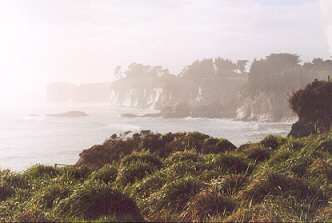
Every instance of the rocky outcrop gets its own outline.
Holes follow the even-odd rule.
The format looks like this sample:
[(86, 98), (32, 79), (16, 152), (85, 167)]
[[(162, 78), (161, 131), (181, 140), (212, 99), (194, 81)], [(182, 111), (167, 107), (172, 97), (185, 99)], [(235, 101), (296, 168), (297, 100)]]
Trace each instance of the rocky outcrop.
[(224, 106), (217, 100), (215, 101), (214, 101), (205, 105), (199, 106), (194, 107), (191, 114), (192, 117), (197, 117), (216, 118), (221, 118), (224, 110), (225, 110)]

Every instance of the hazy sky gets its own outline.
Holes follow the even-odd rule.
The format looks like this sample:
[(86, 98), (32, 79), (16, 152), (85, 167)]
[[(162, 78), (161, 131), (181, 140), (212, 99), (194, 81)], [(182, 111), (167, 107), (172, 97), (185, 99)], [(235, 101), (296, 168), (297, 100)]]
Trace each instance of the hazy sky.
[(329, 59), (332, 54), (332, 0), (184, 0), (75, 0), (0, 0), (0, 101), (35, 95), (44, 97), (46, 84), (57, 81), (64, 81), (76, 84), (111, 81), (115, 69), (119, 64), (124, 72), (132, 62), (155, 66), (160, 65), (169, 69), (170, 73), (177, 74), (187, 65), (198, 59), (222, 57), (234, 60), (261, 58), (271, 53), (297, 53), (305, 62), (317, 57)]

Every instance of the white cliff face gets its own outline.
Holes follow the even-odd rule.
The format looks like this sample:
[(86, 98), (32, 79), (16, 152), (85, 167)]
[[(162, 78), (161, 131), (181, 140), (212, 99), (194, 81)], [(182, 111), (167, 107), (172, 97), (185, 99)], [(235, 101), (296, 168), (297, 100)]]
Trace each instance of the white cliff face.
[(237, 109), (237, 118), (235, 119), (242, 120), (269, 121), (281, 121), (282, 119), (293, 118), (294, 115), (289, 107), (287, 100), (287, 94), (283, 94), (279, 95), (275, 94), (268, 94), (264, 92), (260, 92), (257, 96), (253, 97), (248, 97), (244, 102), (243, 106)]

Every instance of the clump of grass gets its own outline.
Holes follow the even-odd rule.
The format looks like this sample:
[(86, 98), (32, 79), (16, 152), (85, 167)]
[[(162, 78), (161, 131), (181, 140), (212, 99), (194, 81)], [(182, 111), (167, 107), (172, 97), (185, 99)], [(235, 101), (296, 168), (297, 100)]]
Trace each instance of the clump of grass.
[(266, 136), (261, 142), (260, 140), (260, 144), (266, 147), (269, 147), (273, 149), (274, 150), (276, 150), (278, 147), (279, 146), (285, 143), (285, 139), (282, 137), (278, 135), (276, 136), (272, 135), (268, 135), (270, 136)]
[(297, 216), (296, 211), (290, 206), (288, 201), (289, 199), (291, 204), (292, 198), (285, 199), (280, 197), (273, 197), (269, 196), (264, 202), (254, 205), (248, 208), (238, 208), (236, 212), (222, 220), (224, 222), (298, 222), (302, 220)]
[(225, 197), (223, 194), (212, 188), (208, 188), (201, 191), (191, 198), (189, 200), (186, 204), (183, 211), (179, 217), (179, 221), (188, 222), (203, 222), (208, 220), (212, 216), (218, 215), (219, 216), (226, 216), (230, 214), (233, 210), (235, 208), (235, 204), (229, 197)]
[(156, 192), (161, 188), (163, 187), (165, 183), (172, 179), (173, 179), (174, 176), (170, 176), (170, 172), (166, 173), (166, 171), (157, 171), (153, 173), (144, 178), (142, 181), (137, 182), (131, 186), (133, 187), (129, 189), (133, 190), (132, 191), (132, 195), (136, 197), (136, 198), (143, 199), (149, 197), (152, 193)]
[(232, 196), (234, 195), (248, 183), (248, 180), (245, 175), (241, 174), (232, 174), (228, 175), (211, 180), (211, 185), (219, 191), (228, 196)]
[(254, 160), (256, 162), (260, 162), (269, 159), (271, 155), (272, 151), (270, 147), (265, 147), (258, 144), (254, 145), (252, 147), (245, 151), (245, 153), (247, 156), (247, 158)]
[(35, 207), (31, 207), (26, 209), (21, 212), (15, 212), (13, 216), (8, 217), (6, 220), (6, 222), (54, 222), (59, 219), (56, 219), (52, 217), (47, 213), (40, 209)]
[(142, 203), (142, 212), (148, 219), (153, 220), (164, 220), (168, 221), (172, 220), (175, 221), (177, 220), (175, 216), (182, 212), (184, 209), (184, 205), (193, 197), (202, 190), (207, 188), (207, 185), (191, 177), (188, 177), (180, 179), (165, 184), (158, 192), (154, 193), (149, 197)]
[(218, 155), (208, 156), (207, 155), (207, 159), (209, 159), (208, 163), (206, 165), (213, 169), (215, 168), (219, 169), (224, 172), (229, 173), (243, 173), (248, 172), (249, 174), (253, 172), (254, 166), (248, 160), (243, 157), (238, 156), (230, 154), (216, 154)]
[(220, 139), (209, 137), (211, 138), (206, 138), (204, 141), (202, 152), (204, 154), (213, 153), (217, 154), (218, 153), (222, 153), (227, 151), (231, 151), (237, 148), (236, 147), (236, 146), (229, 141), (225, 139)]
[(53, 183), (40, 189), (40, 191), (35, 193), (35, 194), (31, 199), (30, 203), (31, 205), (29, 206), (37, 207), (42, 210), (43, 209), (50, 209), (54, 206), (53, 205), (57, 203), (61, 200), (68, 197), (73, 191), (73, 186), (67, 183), (63, 183), (62, 181), (52, 181)]
[(149, 152), (145, 151), (138, 152), (134, 151), (132, 154), (128, 155), (121, 159), (121, 161), (120, 165), (125, 166), (125, 165), (129, 165), (130, 163), (134, 163), (138, 161), (140, 161), (146, 163), (150, 163), (159, 168), (162, 167), (162, 162), (157, 158)]
[(0, 182), (0, 201), (3, 201), (12, 196), (15, 194), (15, 191), (13, 187), (11, 186), (6, 182)]
[(50, 165), (47, 165), (37, 164), (29, 168), (25, 171), (25, 175), (26, 175), (34, 179), (39, 178), (52, 178), (59, 174), (59, 170), (56, 168)]
[(317, 146), (316, 150), (321, 151), (327, 152), (331, 154), (332, 152), (332, 137), (329, 137), (320, 144)]
[(291, 150), (287, 148), (283, 148), (278, 150), (271, 156), (271, 157), (268, 162), (271, 165), (281, 166), (282, 162), (283, 163), (293, 154)]
[(144, 220), (140, 214), (137, 207), (136, 203), (130, 198), (125, 195), (121, 192), (117, 190), (113, 189), (109, 186), (99, 181), (89, 181), (78, 187), (70, 197), (61, 200), (58, 204), (53, 210), (56, 216), (71, 217), (77, 217), (84, 216), (84, 219), (94, 220), (104, 216), (115, 214), (118, 220), (125, 219), (132, 221), (142, 221)]
[(326, 203), (327, 199), (322, 192), (322, 191), (314, 187), (308, 183), (296, 177), (290, 175), (280, 174), (272, 171), (268, 171), (254, 179), (245, 191), (238, 196), (239, 200), (247, 201), (248, 203), (252, 201), (255, 204), (262, 202), (267, 195), (280, 196), (284, 197), (293, 196), (298, 199), (304, 199), (308, 197), (317, 197), (321, 201)]
[(61, 175), (64, 175), (69, 179), (81, 182), (83, 182), (89, 177), (91, 173), (91, 169), (89, 167), (83, 166), (75, 167), (77, 166), (71, 166), (67, 167), (59, 168), (58, 170)]
[(5, 171), (1, 171), (0, 176), (0, 182), (6, 182), (6, 183), (14, 188), (18, 188), (25, 189), (30, 188), (29, 181), (28, 183), (28, 179), (26, 176), (22, 176), (22, 174), (14, 172), (12, 172), (8, 170), (3, 170)]
[(183, 161), (190, 160), (194, 162), (203, 162), (203, 158), (201, 158), (197, 152), (193, 149), (190, 150), (180, 151), (178, 151), (174, 152), (167, 157), (164, 162), (168, 165), (172, 165), (171, 164)]
[(145, 176), (154, 172), (160, 169), (161, 168), (149, 162), (149, 163), (138, 161), (137, 162), (133, 162), (128, 165), (124, 166), (121, 167), (118, 174), (116, 181), (119, 185), (123, 185), (124, 186), (128, 184), (133, 184), (136, 180), (140, 180), (144, 178)]
[(292, 159), (288, 159), (287, 162), (290, 169), (293, 173), (294, 173), (300, 178), (305, 174), (307, 170), (313, 162), (313, 159), (308, 157), (304, 157), (300, 156)]
[(119, 171), (118, 170), (114, 165), (110, 164), (107, 164), (102, 167), (102, 168), (98, 170), (93, 172), (91, 175), (91, 179), (94, 180), (100, 180), (104, 182), (105, 184), (112, 183), (116, 180), (117, 176)]

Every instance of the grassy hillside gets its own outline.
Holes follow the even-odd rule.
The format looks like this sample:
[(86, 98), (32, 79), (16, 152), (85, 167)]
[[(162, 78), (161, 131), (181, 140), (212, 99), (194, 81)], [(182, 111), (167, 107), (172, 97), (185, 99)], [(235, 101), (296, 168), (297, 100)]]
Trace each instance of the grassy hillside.
[(79, 166), (57, 168), (45, 165), (35, 165), (20, 173), (4, 170), (0, 170), (0, 221), (95, 221), (100, 222), (109, 221), (239, 221), (312, 221), (317, 222), (332, 221), (332, 162), (332, 132), (296, 139), (291, 137), (269, 136), (258, 143), (249, 143), (236, 148), (229, 140), (213, 138), (198, 132), (158, 134), (146, 131), (130, 136), (124, 134), (119, 136), (113, 135), (101, 145), (97, 145), (82, 152)]

